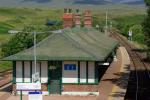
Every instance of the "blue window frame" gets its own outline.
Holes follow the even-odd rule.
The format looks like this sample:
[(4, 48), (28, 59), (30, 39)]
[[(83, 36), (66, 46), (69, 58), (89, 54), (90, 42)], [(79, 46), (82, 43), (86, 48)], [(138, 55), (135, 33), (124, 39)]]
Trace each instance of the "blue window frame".
[(76, 64), (64, 64), (64, 70), (68, 70), (72, 71), (76, 70)]

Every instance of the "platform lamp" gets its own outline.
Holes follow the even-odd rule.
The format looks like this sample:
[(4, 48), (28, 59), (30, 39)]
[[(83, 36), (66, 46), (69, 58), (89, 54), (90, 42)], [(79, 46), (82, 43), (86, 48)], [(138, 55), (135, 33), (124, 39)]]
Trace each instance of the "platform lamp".
[[(34, 42), (33, 40), (34, 44), (34, 61), (35, 73), (33, 77), (33, 82), (35, 82), (36, 83), (39, 79), (39, 73), (37, 73), (37, 57), (36, 44), (36, 39), (37, 41), (36, 37), (37, 33), (36, 31), (33, 32), (34, 38)], [(56, 23), (53, 23), (49, 24), (49, 26), (54, 26), (55, 24)]]

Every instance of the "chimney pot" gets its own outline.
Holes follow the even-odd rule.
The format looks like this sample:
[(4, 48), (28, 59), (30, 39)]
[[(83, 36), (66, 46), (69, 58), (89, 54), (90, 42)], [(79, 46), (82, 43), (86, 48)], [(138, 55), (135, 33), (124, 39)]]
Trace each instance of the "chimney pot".
[(64, 13), (67, 13), (67, 8), (64, 8)]
[(76, 13), (79, 13), (79, 9), (76, 9)]
[(79, 13), (79, 9), (76, 9), (76, 12), (74, 16), (75, 25), (76, 27), (80, 27), (81, 25), (81, 14)]
[[(72, 28), (73, 24), (73, 14), (71, 13), (71, 9), (66, 9), (64, 14), (63, 15), (63, 27), (66, 28)], [(69, 10), (69, 14), (68, 12)]]
[(72, 9), (70, 7), (69, 9), (69, 13), (72, 13)]
[(91, 27), (92, 25), (92, 18), (91, 11), (90, 10), (86, 10), (84, 14), (84, 26), (87, 27)]

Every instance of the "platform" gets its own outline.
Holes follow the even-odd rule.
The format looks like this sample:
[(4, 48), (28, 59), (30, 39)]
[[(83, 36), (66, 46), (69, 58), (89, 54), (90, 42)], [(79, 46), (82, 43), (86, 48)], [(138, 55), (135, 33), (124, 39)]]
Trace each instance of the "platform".
[(99, 98), (96, 100), (124, 100), (124, 98), (126, 91), (128, 83), (128, 80), (130, 72), (130, 59), (128, 54), (125, 48), (123, 47), (119, 47), (118, 51), (117, 52), (117, 59), (116, 63), (115, 60), (108, 69), (102, 78), (99, 86), (100, 86), (99, 88), (100, 94)]

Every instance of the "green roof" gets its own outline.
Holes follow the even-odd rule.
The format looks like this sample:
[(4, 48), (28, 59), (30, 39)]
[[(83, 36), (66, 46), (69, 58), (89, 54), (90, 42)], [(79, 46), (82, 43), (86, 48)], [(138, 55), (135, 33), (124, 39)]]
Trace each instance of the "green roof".
[[(54, 33), (39, 43), (38, 42), (36, 50), (37, 52), (37, 60), (78, 60), (99, 61), (104, 61), (116, 47), (117, 47), (118, 43), (117, 41), (105, 35), (103, 34), (105, 33), (101, 33), (93, 28), (74, 28), (70, 29), (65, 29), (61, 32), (63, 33)], [(3, 60), (17, 61), (18, 60), (34, 60), (33, 49), (33, 47), (26, 50), (22, 51), (18, 53), (5, 58)]]

